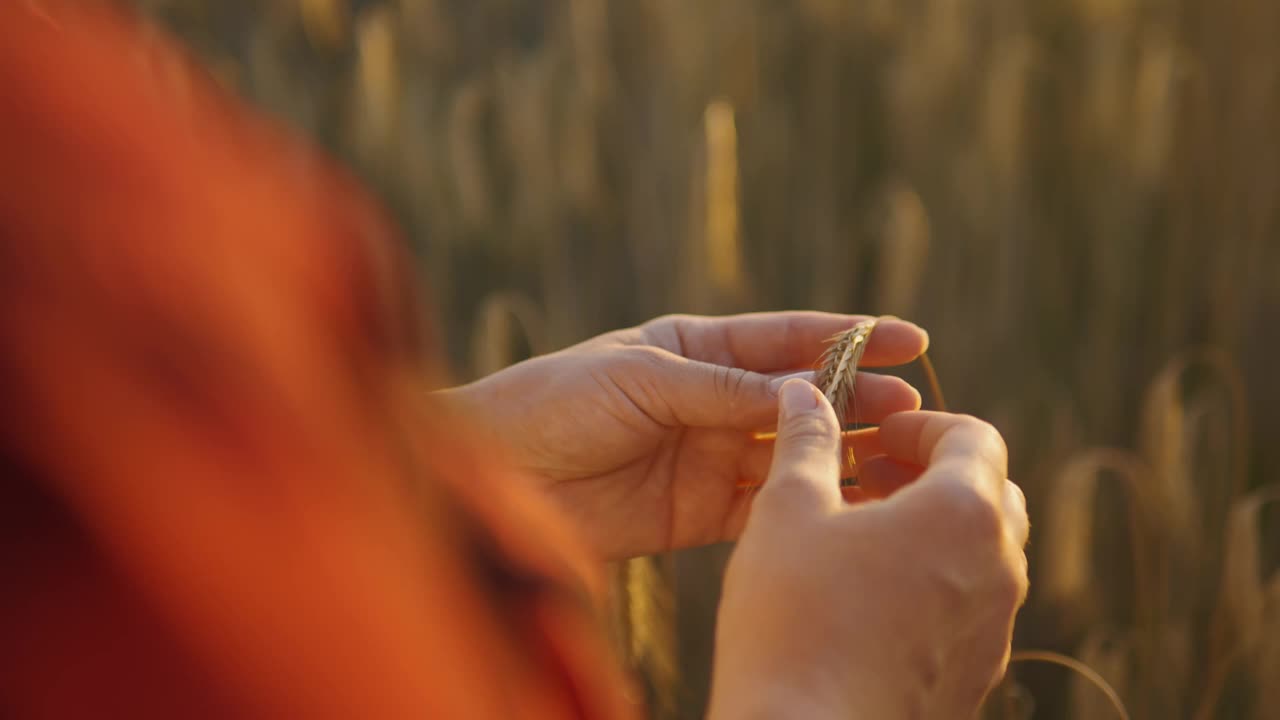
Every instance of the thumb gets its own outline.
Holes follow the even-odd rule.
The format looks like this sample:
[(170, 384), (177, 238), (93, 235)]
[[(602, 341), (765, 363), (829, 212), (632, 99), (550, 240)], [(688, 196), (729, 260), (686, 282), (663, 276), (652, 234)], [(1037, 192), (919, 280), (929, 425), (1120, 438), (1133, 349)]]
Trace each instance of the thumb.
[(755, 502), (755, 507), (775, 508), (789, 512), (816, 512), (829, 511), (840, 506), (839, 469), (840, 429), (832, 407), (814, 385), (804, 380), (792, 379), (784, 383), (780, 390), (778, 429), (769, 475)]

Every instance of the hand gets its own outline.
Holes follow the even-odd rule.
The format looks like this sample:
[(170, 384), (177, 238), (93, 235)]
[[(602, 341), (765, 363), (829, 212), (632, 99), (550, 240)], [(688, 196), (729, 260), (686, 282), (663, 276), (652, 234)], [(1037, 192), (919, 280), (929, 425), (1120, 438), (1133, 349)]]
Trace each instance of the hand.
[(1006, 477), (1006, 448), (994, 428), (970, 417), (913, 411), (885, 418), (880, 428), (881, 466), (896, 465), (904, 483), (913, 472), (919, 477), (881, 500), (852, 505), (842, 502), (837, 481), (838, 429), (829, 403), (809, 384), (788, 382), (782, 389), (779, 436), (770, 472), (727, 569), (718, 623), (711, 718), (956, 718), (972, 716), (1007, 667), (1014, 616), (1028, 589), (1024, 547), (1029, 529), (1023, 495)]
[[(811, 312), (784, 312), (715, 318), (683, 316), (663, 317), (640, 326), (606, 334), (560, 352), (535, 358), (448, 393), (461, 400), (522, 468), (534, 474), (586, 532), (594, 547), (607, 557), (626, 557), (736, 538), (745, 520), (752, 493), (737, 486), (763, 483), (772, 451), (771, 443), (752, 440), (751, 431), (771, 429), (776, 419), (779, 375), (811, 370), (829, 336), (867, 318)], [(859, 377), (855, 414), (858, 422), (873, 423), (894, 412), (919, 408), (919, 394), (901, 379), (865, 373)], [(925, 332), (911, 323), (885, 318), (873, 333), (862, 364), (880, 366), (910, 362), (928, 346)], [(874, 431), (850, 436), (855, 449), (874, 444)]]

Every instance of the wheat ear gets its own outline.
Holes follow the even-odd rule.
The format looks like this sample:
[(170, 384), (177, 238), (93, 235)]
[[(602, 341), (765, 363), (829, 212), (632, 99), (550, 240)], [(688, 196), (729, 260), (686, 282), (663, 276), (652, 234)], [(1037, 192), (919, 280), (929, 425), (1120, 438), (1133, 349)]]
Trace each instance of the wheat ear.
[[(848, 330), (829, 337), (829, 346), (820, 359), (815, 382), (832, 406), (842, 430), (849, 419), (850, 411), (854, 409), (857, 368), (872, 332), (876, 325), (876, 320), (868, 320), (857, 324)], [(844, 449), (845, 456), (844, 460), (850, 468), (856, 466), (856, 458), (851, 446)], [(857, 484), (853, 478), (841, 482), (842, 486)]]
[(857, 367), (865, 350), (870, 336), (876, 325), (875, 319), (859, 323), (848, 330), (840, 332), (828, 339), (829, 346), (820, 359), (815, 382), (832, 406), (842, 427), (849, 421), (849, 411), (854, 408)]
[[(868, 340), (876, 325), (877, 320), (868, 320), (859, 323), (848, 330), (839, 332), (827, 339), (828, 347), (818, 361), (815, 373), (815, 384), (826, 397), (832, 406), (843, 430), (849, 418), (849, 411), (854, 409), (857, 367), (865, 351)], [(845, 467), (852, 468), (857, 464), (852, 447), (843, 450)], [(767, 440), (776, 438), (776, 432), (754, 434), (757, 440)], [(856, 486), (855, 477), (841, 480), (841, 486)], [(759, 484), (739, 484), (739, 489), (757, 489)]]

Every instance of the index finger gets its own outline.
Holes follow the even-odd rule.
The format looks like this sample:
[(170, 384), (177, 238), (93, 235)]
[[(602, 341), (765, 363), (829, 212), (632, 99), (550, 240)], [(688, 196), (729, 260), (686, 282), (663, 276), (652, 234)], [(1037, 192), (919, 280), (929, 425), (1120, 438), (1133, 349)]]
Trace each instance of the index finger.
[(893, 459), (928, 467), (953, 459), (977, 460), (987, 466), (994, 477), (1000, 480), (1007, 478), (1007, 448), (999, 432), (989, 424), (971, 416), (933, 411), (908, 411), (887, 416), (881, 423), (879, 437), (886, 454)]
[[(760, 372), (765, 372), (812, 367), (825, 348), (830, 337), (872, 317), (864, 315), (848, 315), (809, 311), (788, 311), (744, 314), (719, 317), (672, 315), (653, 320), (641, 327), (646, 341), (691, 359)], [(870, 338), (860, 365), (872, 367), (899, 365), (911, 362), (928, 348), (928, 334), (913, 323), (894, 318), (881, 318)]]

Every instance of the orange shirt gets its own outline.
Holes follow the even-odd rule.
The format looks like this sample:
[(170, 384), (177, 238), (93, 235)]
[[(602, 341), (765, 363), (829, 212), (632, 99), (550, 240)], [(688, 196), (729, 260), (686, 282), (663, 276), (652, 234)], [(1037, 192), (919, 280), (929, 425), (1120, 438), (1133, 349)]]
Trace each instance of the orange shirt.
[(439, 376), (400, 246), (379, 211), (353, 182), (298, 140), (239, 106), (154, 27), (97, 0), (0, 0), (0, 718), (291, 717), (378, 718), (611, 718), (637, 715), (602, 630), (598, 565), (526, 479), (497, 464), (425, 391)]

